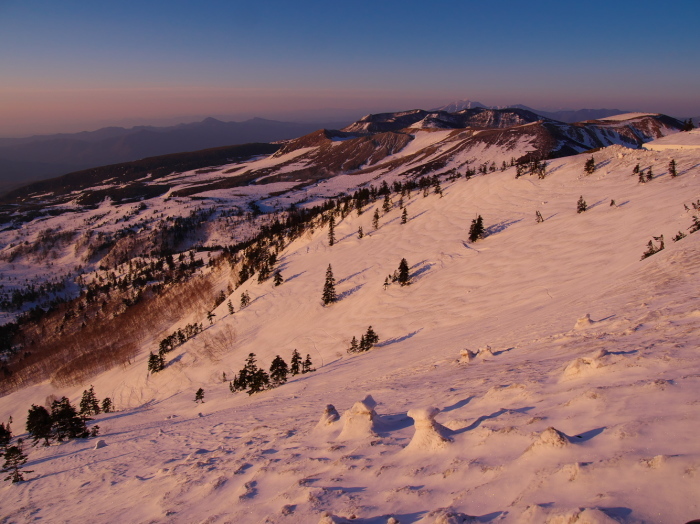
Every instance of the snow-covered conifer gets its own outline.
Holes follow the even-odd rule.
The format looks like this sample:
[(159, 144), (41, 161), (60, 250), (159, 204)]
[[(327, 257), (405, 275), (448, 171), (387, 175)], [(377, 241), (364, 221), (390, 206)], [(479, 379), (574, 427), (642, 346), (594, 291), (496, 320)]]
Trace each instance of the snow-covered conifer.
[(21, 470), (21, 467), (26, 463), (28, 458), (23, 449), (23, 439), (18, 439), (16, 445), (8, 447), (4, 454), (4, 463), (0, 472), (9, 474), (4, 480), (10, 480), (14, 483), (25, 481), (23, 474), (31, 473), (34, 471)]
[(335, 244), (336, 240), (335, 235), (335, 220), (334, 215), (331, 214), (329, 225), (328, 242), (331, 247)]
[(322, 294), (322, 298), (324, 305), (328, 305), (337, 301), (337, 295), (335, 289), (335, 280), (333, 274), (331, 265), (329, 264), (328, 268), (327, 268), (325, 281)]
[(592, 174), (595, 170), (596, 169), (595, 162), (593, 157), (590, 157), (586, 162), (584, 166), (584, 172), (588, 175)]
[(194, 402), (197, 403), (204, 403), (204, 392), (203, 388), (200, 387), (195, 393), (195, 397)]
[(294, 349), (293, 354), (291, 358), (290, 373), (293, 375), (298, 375), (301, 371), (301, 365), (302, 359), (297, 349)]
[(409, 267), (407, 262), (405, 258), (401, 259), (398, 269), (398, 279), (397, 279), (401, 286), (405, 286), (410, 284)]
[(302, 366), (301, 373), (303, 374), (315, 371), (311, 359), (310, 354), (307, 354), (306, 359), (303, 361)]
[(52, 431), (53, 421), (48, 410), (43, 406), (32, 405), (32, 406), (29, 410), (26, 423), (26, 430), (33, 440), (33, 444), (36, 445), (40, 440), (44, 439), (44, 446), (49, 446), (53, 433)]
[(277, 387), (287, 382), (287, 376), (289, 371), (287, 363), (278, 355), (273, 360), (270, 367), (269, 374), (270, 380), (272, 387)]
[(89, 390), (84, 390), (82, 396), (80, 404), (80, 414), (89, 416), (92, 415), (96, 415), (100, 413), (100, 408), (99, 403), (95, 395), (94, 391), (94, 387), (91, 385)]
[(577, 202), (577, 213), (582, 213), (586, 211), (587, 209), (587, 204), (582, 195), (579, 199)]
[(481, 215), (478, 215), (478, 217), (472, 221), (469, 232), (469, 238), (468, 236), (470, 242), (475, 242), (484, 236), (485, 230), (483, 223), (483, 219)]

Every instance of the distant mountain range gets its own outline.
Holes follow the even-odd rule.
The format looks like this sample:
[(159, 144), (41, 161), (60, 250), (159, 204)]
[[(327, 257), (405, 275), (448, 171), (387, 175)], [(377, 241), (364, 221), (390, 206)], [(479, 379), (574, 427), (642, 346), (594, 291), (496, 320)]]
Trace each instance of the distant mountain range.
[(590, 120), (595, 120), (629, 112), (629, 111), (617, 109), (590, 109), (547, 111), (539, 110), (520, 104), (505, 106), (486, 106), (479, 102), (466, 99), (453, 102), (431, 110), (436, 111), (457, 112), (466, 109), (482, 108), (495, 109), (500, 109), (513, 108), (526, 110), (541, 116), (551, 119), (567, 123), (572, 123)]
[(241, 122), (225, 122), (212, 118), (208, 118), (203, 121), (166, 127), (139, 126), (130, 128), (108, 127), (94, 131), (69, 134), (41, 135), (24, 138), (10, 138), (0, 139), (0, 193), (31, 182), (83, 169), (131, 161), (153, 156), (254, 142), (270, 142), (302, 136), (320, 128), (336, 128), (344, 126), (349, 122), (292, 123), (255, 118)]

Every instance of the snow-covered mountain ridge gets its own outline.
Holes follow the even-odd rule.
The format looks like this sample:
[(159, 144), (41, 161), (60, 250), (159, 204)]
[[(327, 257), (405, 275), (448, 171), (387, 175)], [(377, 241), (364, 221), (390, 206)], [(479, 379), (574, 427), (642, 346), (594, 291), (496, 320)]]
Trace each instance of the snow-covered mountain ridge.
[[(0, 487), (0, 503), (7, 522), (86, 519), (95, 522), (344, 522), (429, 522), (682, 522), (698, 516), (697, 384), (700, 371), (696, 355), (700, 318), (697, 233), (673, 243), (671, 237), (691, 227), (698, 197), (699, 154), (692, 150), (643, 151), (614, 145), (592, 153), (597, 170), (586, 176), (583, 168), (591, 153), (549, 160), (544, 180), (527, 174), (516, 179), (516, 167), (501, 164), (528, 154), (533, 142), (519, 131), (509, 143), (503, 131), (418, 130), (402, 145), (393, 134), (359, 137), (372, 154), (355, 170), (300, 187), (293, 174), (314, 164), (305, 155), (337, 161), (330, 153), (356, 139), (327, 133), (285, 146), (277, 153), (210, 172), (169, 175), (170, 192), (224, 180), (223, 171), (259, 173), (256, 184), (192, 193), (205, 201), (176, 196), (146, 200), (144, 210), (133, 204), (99, 206), (60, 215), (4, 234), (24, 234), (28, 239), (50, 225), (60, 231), (102, 224), (96, 231), (116, 231), (128, 223), (136, 232), (117, 241), (126, 254), (136, 252), (160, 214), (182, 213), (216, 204), (245, 208), (248, 201), (268, 210), (310, 205), (365, 184), (410, 180), (408, 173), (441, 174), (442, 193), (415, 191), (402, 197), (408, 220), (401, 224), (400, 194), (391, 194), (391, 210), (384, 212), (381, 198), (358, 211), (336, 212), (336, 245), (328, 246), (328, 222), (321, 219), (276, 255), (285, 282), (280, 286), (251, 278), (229, 293), (238, 268), (215, 264), (202, 269), (212, 296), (222, 289), (237, 308), (232, 316), (223, 301), (209, 327), (204, 306), (185, 307), (159, 330), (140, 340), (131, 362), (89, 378), (99, 396), (112, 396), (120, 412), (96, 417), (107, 446), (94, 450), (94, 441), (76, 441), (30, 450), (31, 482)], [(251, 396), (231, 393), (221, 374), (231, 377), (251, 351), (265, 367), (277, 353), (288, 360), (293, 348), (311, 355), (318, 370), (272, 390)], [(21, 433), (26, 410), (52, 394), (76, 399), (89, 383), (59, 387), (46, 380), (0, 398), (0, 420), (13, 415), (15, 433)], [(204, 322), (206, 330), (169, 355), (167, 369), (147, 376), (146, 359), (162, 336), (190, 322)], [(214, 215), (197, 234), (208, 242), (222, 244), (254, 225), (244, 217)], [(345, 348), (371, 324), (381, 342), (366, 354), (348, 355)], [(328, 263), (333, 267), (340, 301), (323, 307), (320, 292)], [(410, 262), (410, 286), (382, 285), (404, 257)], [(54, 265), (75, 264), (82, 250), (56, 242)], [(488, 236), (471, 244), (467, 238), (470, 221), (483, 215)], [(666, 249), (640, 261), (649, 239), (664, 234)], [(317, 424), (329, 402), (344, 415), (340, 420)], [(500, 137), (464, 148), (461, 135)], [(486, 164), (487, 173), (455, 178), (454, 173)], [(633, 171), (637, 164), (655, 177), (642, 185)], [(29, 252), (14, 258), (18, 273), (37, 253)], [(195, 389), (205, 389), (205, 404), (193, 404)], [(240, 310), (238, 297), (249, 292), (252, 304)], [(585, 213), (575, 212), (580, 195), (589, 203)], [(668, 174), (670, 159), (677, 161), (678, 177)], [(266, 185), (264, 176), (291, 174)], [(372, 227), (373, 211), (379, 210), (379, 228)]]

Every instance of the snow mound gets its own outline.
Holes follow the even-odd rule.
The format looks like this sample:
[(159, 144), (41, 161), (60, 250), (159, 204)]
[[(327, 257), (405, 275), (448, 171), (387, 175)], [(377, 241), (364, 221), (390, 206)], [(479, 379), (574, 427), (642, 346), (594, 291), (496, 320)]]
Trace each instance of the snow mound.
[(594, 370), (610, 365), (609, 357), (610, 353), (604, 349), (599, 349), (590, 357), (581, 357), (574, 360), (565, 367), (563, 374), (563, 378), (569, 378), (589, 373)]
[(531, 446), (527, 448), (526, 452), (540, 448), (562, 448), (568, 446), (570, 442), (569, 438), (563, 433), (550, 426), (540, 433), (539, 437)]
[(336, 409), (332, 404), (328, 404), (324, 410), (318, 423), (316, 427), (319, 428), (325, 428), (331, 425), (336, 422), (340, 419), (340, 415)]
[(487, 346), (480, 348), (479, 347), (478, 355), (480, 358), (484, 358), (493, 357), (494, 355), (491, 346), (487, 345)]
[(583, 317), (578, 319), (575, 325), (574, 329), (577, 330), (585, 329), (590, 326), (594, 324), (590, 317), (590, 314), (587, 314)]
[(461, 350), (460, 351), (460, 356), (459, 363), (468, 363), (472, 361), (476, 358), (477, 354), (467, 349), (463, 349)]
[(564, 511), (551, 509), (540, 505), (534, 505), (527, 508), (522, 516), (522, 521), (527, 522), (539, 522), (549, 524), (611, 524), (619, 522), (613, 519), (597, 508), (577, 508)]
[(95, 444), (94, 448), (95, 450), (103, 448), (107, 446), (106, 442), (104, 440), (100, 439)]
[(411, 441), (403, 451), (413, 451), (417, 450), (432, 451), (443, 449), (452, 439), (450, 435), (452, 431), (434, 420), (435, 416), (441, 411), (438, 408), (432, 407), (426, 408), (414, 408), (408, 411), (407, 415), (414, 420), (415, 433)]
[(322, 516), (318, 523), (319, 524), (349, 524), (353, 522), (353, 520), (331, 514), (327, 512), (322, 515)]
[(376, 403), (370, 394), (365, 399), (357, 402), (348, 410), (343, 414), (344, 422), (343, 429), (338, 437), (341, 440), (347, 440), (358, 439), (376, 436), (376, 413), (374, 409), (376, 407)]
[(469, 515), (457, 511), (449, 507), (447, 508), (440, 508), (430, 512), (417, 523), (420, 524), (461, 524), (477, 522), (475, 518)]

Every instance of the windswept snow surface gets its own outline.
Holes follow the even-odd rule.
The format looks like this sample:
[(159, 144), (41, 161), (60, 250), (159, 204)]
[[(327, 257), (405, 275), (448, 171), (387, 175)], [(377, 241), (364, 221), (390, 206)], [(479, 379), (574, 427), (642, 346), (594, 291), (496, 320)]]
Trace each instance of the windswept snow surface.
[[(586, 154), (549, 162), (547, 179), (515, 178), (515, 169), (443, 184), (444, 197), (416, 193), (405, 199), (409, 220), (402, 226), (398, 206), (381, 218), (378, 230), (371, 228), (373, 206), (336, 224), (337, 245), (328, 247), (327, 228), (308, 233), (280, 253), (281, 286), (249, 280), (231, 296), (235, 314), (218, 307), (214, 324), (172, 353), (166, 370), (147, 377), (146, 358), (158, 340), (146, 341), (134, 364), (93, 378), (96, 395), (114, 397), (119, 412), (94, 417), (106, 446), (96, 449), (97, 438), (29, 449), (28, 482), (0, 486), (0, 522), (318, 523), (322, 522), (399, 523), (506, 522), (683, 522), (700, 517), (700, 357), (700, 232), (673, 243), (670, 237), (692, 225), (692, 203), (700, 198), (700, 155), (692, 150), (652, 152), (613, 146), (594, 153), (597, 171), (585, 177)], [(221, 373), (231, 378), (251, 351), (265, 368), (278, 353), (288, 361), (294, 348), (311, 357), (318, 371), (295, 377), (281, 387), (252, 396), (230, 393)], [(52, 394), (78, 401), (83, 387), (59, 391), (43, 383), (0, 398), (0, 420), (14, 419), (13, 431), (22, 434), (27, 409)], [(372, 325), (381, 341), (367, 353), (348, 355), (349, 341)], [(320, 294), (328, 264), (333, 268), (340, 301), (324, 308)], [(411, 286), (381, 285), (405, 256), (411, 269)], [(482, 214), (489, 235), (473, 244), (467, 240), (470, 221)], [(649, 239), (664, 234), (666, 249), (640, 261)], [(640, 185), (631, 169), (637, 164), (657, 174), (653, 181)], [(239, 311), (238, 296), (248, 290), (253, 303)], [(673, 154), (680, 175), (672, 180), (666, 171)], [(583, 195), (589, 210), (577, 215), (576, 202)], [(194, 404), (194, 392), (202, 387), (206, 403)], [(183, 312), (182, 324), (203, 313)], [(216, 352), (214, 340), (228, 341)], [(535, 223), (537, 209), (546, 220)], [(359, 225), (367, 235), (357, 239)]]

